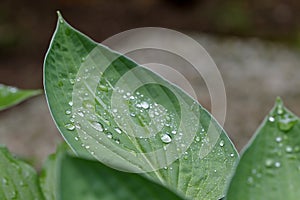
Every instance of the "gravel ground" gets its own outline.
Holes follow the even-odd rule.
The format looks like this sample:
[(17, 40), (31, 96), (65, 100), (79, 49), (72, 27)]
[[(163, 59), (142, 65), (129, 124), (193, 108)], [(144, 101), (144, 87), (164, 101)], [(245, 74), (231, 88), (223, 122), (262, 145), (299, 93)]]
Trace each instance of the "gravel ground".
[[(300, 71), (300, 52), (296, 50), (280, 44), (268, 43), (255, 39), (242, 40), (237, 38), (222, 39), (211, 37), (206, 35), (192, 34), (192, 36), (202, 44), (211, 55), (219, 68), (225, 84), (227, 95), (227, 114), (225, 128), (228, 133), (239, 150), (245, 145), (269, 111), (272, 107), (277, 96), (281, 96), (287, 106), (297, 114), (300, 115), (300, 106), (296, 104), (300, 101), (300, 83), (299, 79)], [(47, 107), (44, 96), (39, 96), (23, 103), (18, 106), (0, 113), (0, 139), (1, 143), (7, 145), (9, 149), (18, 155), (23, 157), (32, 159), (38, 167), (47, 155), (55, 150), (55, 145), (62, 140), (52, 120)], [(200, 102), (209, 109), (210, 101), (206, 88), (204, 84), (199, 84), (195, 86), (204, 93)]]

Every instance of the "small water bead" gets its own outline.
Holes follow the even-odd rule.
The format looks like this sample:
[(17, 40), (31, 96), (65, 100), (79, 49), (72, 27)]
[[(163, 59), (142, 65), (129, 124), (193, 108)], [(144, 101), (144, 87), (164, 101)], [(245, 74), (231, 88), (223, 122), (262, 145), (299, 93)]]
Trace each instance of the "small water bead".
[(222, 147), (223, 147), (225, 143), (222, 139), (219, 144), (221, 148)]
[(71, 131), (75, 130), (76, 127), (72, 124), (69, 123), (65, 125), (66, 128)]
[(8, 180), (6, 178), (2, 178), (2, 183), (3, 185), (7, 185), (8, 184)]
[(274, 165), (277, 169), (278, 168), (281, 166), (281, 163), (279, 162), (275, 162)]
[(120, 140), (118, 139), (117, 139), (114, 141), (118, 144), (120, 144)]
[(230, 157), (234, 157), (234, 154), (232, 153), (231, 152)]
[(77, 137), (75, 137), (75, 140), (78, 141), (80, 139)]
[(87, 145), (87, 146), (84, 147), (87, 149), (89, 149), (91, 147)]
[(272, 116), (271, 115), (268, 119), (269, 122), (275, 122), (275, 118)]
[(161, 137), (162, 142), (166, 143), (170, 143), (172, 141), (171, 137), (167, 134), (163, 134)]
[(71, 110), (66, 110), (65, 113), (66, 115), (70, 115), (72, 113)]
[(276, 142), (280, 143), (282, 140), (282, 138), (280, 137), (276, 137), (275, 141), (276, 139)]
[(112, 133), (108, 132), (107, 135), (108, 138), (112, 139), (113, 135), (112, 137)]
[(130, 96), (129, 98), (130, 100), (134, 100), (136, 98), (134, 96)]
[(21, 180), (19, 183), (19, 185), (23, 187), (24, 186), (25, 186), (24, 182)]
[(150, 105), (148, 104), (150, 103), (148, 103), (144, 101), (140, 104), (142, 108), (147, 109), (148, 109)]
[(123, 133), (122, 132), (120, 128), (115, 128), (114, 130), (119, 134)]
[(116, 109), (112, 109), (113, 114), (114, 113), (117, 113), (119, 111)]
[(177, 132), (176, 130), (172, 130), (171, 132), (174, 136), (175, 134), (176, 136)]
[(200, 137), (197, 136), (195, 140), (198, 142), (200, 141)]
[(251, 185), (255, 182), (254, 181), (253, 176), (252, 178), (251, 176), (247, 178), (247, 183)]
[(273, 160), (271, 159), (266, 159), (265, 164), (265, 166), (269, 168), (272, 167), (273, 163)]
[(293, 152), (293, 148), (291, 146), (287, 146), (285, 150), (286, 150), (287, 153), (292, 153)]
[(71, 101), (68, 102), (69, 106), (73, 106), (73, 102)]
[(137, 115), (134, 113), (130, 113), (131, 118), (132, 117), (135, 117)]

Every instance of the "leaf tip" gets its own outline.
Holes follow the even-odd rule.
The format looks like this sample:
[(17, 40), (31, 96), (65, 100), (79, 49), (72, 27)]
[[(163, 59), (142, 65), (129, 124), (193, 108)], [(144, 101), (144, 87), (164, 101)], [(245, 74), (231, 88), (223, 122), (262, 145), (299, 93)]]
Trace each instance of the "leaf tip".
[(61, 23), (65, 22), (64, 21), (64, 20), (60, 11), (58, 9), (56, 12), (58, 17), (58, 21)]
[(283, 105), (283, 101), (282, 101), (281, 97), (278, 96), (276, 99), (276, 106), (282, 106)]

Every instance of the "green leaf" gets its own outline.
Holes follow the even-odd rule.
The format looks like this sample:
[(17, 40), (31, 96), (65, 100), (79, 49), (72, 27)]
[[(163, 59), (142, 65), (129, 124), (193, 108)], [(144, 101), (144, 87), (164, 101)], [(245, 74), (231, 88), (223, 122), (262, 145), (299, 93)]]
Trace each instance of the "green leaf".
[(134, 199), (138, 200), (142, 199), (147, 200), (154, 200), (152, 199), (161, 200), (169, 199), (176, 200), (184, 200), (182, 198), (163, 186), (149, 180), (141, 175), (117, 171), (102, 164), (96, 161), (86, 160), (81, 158), (77, 158), (69, 156), (65, 156), (61, 162), (60, 178), (59, 196), (59, 200), (80, 200), (84, 199), (95, 200), (101, 199), (112, 200), (125, 200), (129, 199), (134, 200)]
[(21, 90), (17, 88), (9, 86), (6, 86), (2, 84), (0, 84), (0, 111), (10, 107), (19, 103), (31, 97), (41, 94), (41, 90)]
[(16, 199), (20, 200), (31, 199), (36, 199), (40, 200), (44, 199), (43, 195), (40, 189), (37, 175), (34, 169), (30, 166), (22, 161), (15, 158), (10, 154), (6, 148), (0, 147), (0, 188), (0, 200), (6, 200)]
[(171, 188), (179, 191), (187, 197), (195, 199), (218, 199), (224, 195), (225, 185), (232, 172), (234, 164), (238, 156), (234, 147), (222, 128), (210, 114), (196, 101), (181, 90), (154, 73), (139, 65), (127, 58), (93, 41), (73, 28), (59, 15), (58, 24), (45, 60), (44, 69), (44, 80), (46, 95), (50, 109), (57, 126), (67, 142), (77, 154), (95, 158), (107, 165), (120, 170), (146, 174), (153, 179), (162, 183)]
[(56, 200), (58, 199), (57, 194), (58, 189), (59, 191), (59, 186), (60, 180), (59, 182), (60, 177), (59, 175), (61, 167), (61, 161), (63, 156), (67, 153), (69, 149), (67, 145), (64, 143), (57, 147), (57, 149), (56, 153), (49, 155), (47, 159), (42, 168), (40, 176), (40, 184), (44, 195), (46, 200)]
[(75, 158), (68, 153), (67, 152), (68, 149), (61, 145), (55, 154), (49, 156), (41, 173), (40, 180), (46, 200), (83, 199), (110, 199), (114, 200), (125, 199), (183, 199), (166, 188), (137, 174), (121, 172), (110, 168), (98, 162), (79, 158)]
[(251, 200), (249, 199), (261, 200), (270, 199), (274, 200), (279, 199), (292, 200), (299, 199), (300, 193), (299, 189), (300, 185), (300, 127), (299, 118), (285, 108), (279, 98), (275, 107), (270, 113), (263, 123), (242, 155), (241, 158), (231, 182), (227, 194), (227, 199), (230, 200)]

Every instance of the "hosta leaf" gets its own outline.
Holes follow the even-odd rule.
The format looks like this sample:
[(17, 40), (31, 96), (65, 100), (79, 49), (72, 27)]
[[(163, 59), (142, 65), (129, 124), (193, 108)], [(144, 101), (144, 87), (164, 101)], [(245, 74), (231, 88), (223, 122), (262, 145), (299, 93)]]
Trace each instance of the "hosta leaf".
[(45, 164), (40, 177), (42, 187), (46, 200), (65, 200), (88, 199), (90, 200), (95, 199), (109, 199), (113, 200), (126, 199), (172, 199), (183, 199), (171, 191), (156, 183), (136, 174), (122, 172), (112, 169), (98, 162), (70, 156), (66, 151), (67, 150), (64, 146), (60, 146), (55, 154), (50, 155)]
[(0, 111), (17, 104), (33, 96), (35, 96), (39, 94), (41, 94), (41, 90), (21, 90), (17, 88), (9, 86), (6, 86), (2, 84), (0, 84)]
[(299, 118), (285, 108), (279, 98), (275, 107), (263, 123), (255, 135), (252, 141), (242, 155), (229, 187), (227, 195), (227, 200), (255, 200), (263, 200), (268, 199), (277, 200), (292, 200), (299, 199), (300, 193), (299, 189), (300, 185), (300, 127)]
[(34, 169), (30, 166), (22, 161), (18, 160), (11, 155), (6, 148), (0, 146), (0, 200), (9, 200), (13, 199), (22, 200), (27, 199), (40, 200), (44, 199), (43, 195), (40, 189), (37, 175)]
[(110, 200), (125, 200), (129, 199), (134, 200), (138, 200), (142, 199), (147, 200), (164, 200), (168, 199), (177, 200), (184, 200), (182, 198), (166, 188), (137, 174), (123, 172), (112, 169), (98, 162), (69, 156), (62, 157), (61, 163), (58, 196), (57, 200), (80, 200), (84, 199), (95, 200), (101, 199)]
[(44, 71), (44, 81), (46, 94), (51, 112), (60, 131), (68, 143), (77, 154), (96, 158), (105, 164), (117, 169), (132, 172), (145, 173), (150, 177), (194, 199), (217, 199), (223, 196), (226, 182), (231, 175), (232, 169), (237, 157), (236, 151), (224, 131), (210, 114), (194, 100), (181, 90), (154, 73), (137, 64), (131, 60), (93, 41), (69, 26), (60, 15), (58, 24), (45, 60)]

